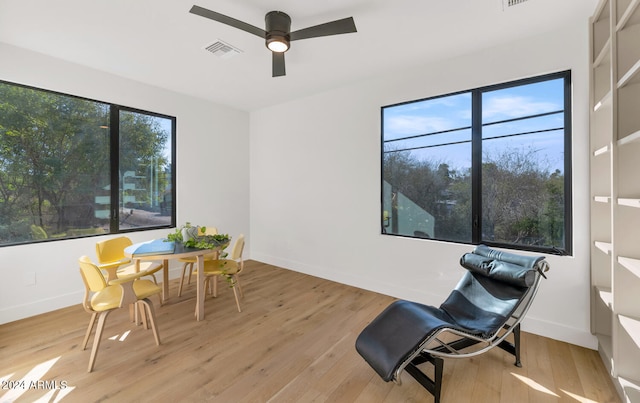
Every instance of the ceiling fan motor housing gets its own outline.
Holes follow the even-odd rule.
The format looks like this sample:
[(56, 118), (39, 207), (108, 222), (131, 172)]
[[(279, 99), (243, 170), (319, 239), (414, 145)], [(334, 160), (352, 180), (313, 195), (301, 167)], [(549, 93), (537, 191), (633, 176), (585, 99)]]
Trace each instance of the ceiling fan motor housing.
[(265, 15), (266, 35), (266, 46), (271, 49), (268, 45), (273, 42), (278, 42), (286, 44), (286, 48), (284, 51), (288, 50), (290, 41), (290, 34), (291, 18), (286, 13), (278, 11), (271, 11)]

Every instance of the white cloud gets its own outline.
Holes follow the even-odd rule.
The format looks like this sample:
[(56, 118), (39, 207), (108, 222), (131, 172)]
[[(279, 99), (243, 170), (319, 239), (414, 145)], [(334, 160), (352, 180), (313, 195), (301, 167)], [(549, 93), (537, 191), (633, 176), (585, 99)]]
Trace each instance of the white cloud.
[(408, 135), (425, 133), (444, 130), (452, 128), (452, 124), (450, 119), (438, 117), (424, 117), (408, 115), (399, 115), (385, 120), (385, 132), (387, 136), (392, 133), (395, 135)]
[(562, 109), (562, 107), (552, 102), (546, 102), (536, 101), (529, 97), (517, 96), (504, 96), (502, 97), (492, 97), (483, 106), (483, 119), (487, 119), (496, 120), (493, 118), (509, 118), (518, 117), (548, 112)]

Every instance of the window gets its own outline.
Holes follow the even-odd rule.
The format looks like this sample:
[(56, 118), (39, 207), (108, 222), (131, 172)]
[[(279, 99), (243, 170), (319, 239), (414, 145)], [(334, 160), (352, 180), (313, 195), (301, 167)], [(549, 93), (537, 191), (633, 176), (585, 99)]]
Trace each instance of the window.
[(558, 73), (400, 104), (382, 107), (382, 232), (388, 234), (473, 244), (480, 244), (560, 254), (571, 254), (571, 136), (570, 71)]
[(176, 119), (172, 117), (4, 82), (0, 82), (0, 246), (59, 239), (175, 226), (175, 174), (174, 169)]

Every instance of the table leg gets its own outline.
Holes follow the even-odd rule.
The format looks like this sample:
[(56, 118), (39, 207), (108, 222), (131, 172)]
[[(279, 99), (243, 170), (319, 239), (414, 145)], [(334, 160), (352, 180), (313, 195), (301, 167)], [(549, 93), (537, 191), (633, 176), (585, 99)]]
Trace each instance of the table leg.
[(204, 320), (204, 301), (206, 293), (206, 290), (204, 290), (204, 255), (197, 255), (197, 291), (196, 314), (197, 321)]
[(162, 296), (162, 300), (163, 304), (168, 298), (169, 294), (169, 260), (165, 259), (164, 261), (163, 259), (163, 277)]

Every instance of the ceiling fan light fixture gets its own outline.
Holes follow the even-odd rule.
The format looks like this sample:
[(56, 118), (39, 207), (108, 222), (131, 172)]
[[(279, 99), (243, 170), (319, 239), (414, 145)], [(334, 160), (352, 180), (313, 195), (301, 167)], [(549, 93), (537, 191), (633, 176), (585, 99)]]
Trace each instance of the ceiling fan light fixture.
[(274, 52), (281, 53), (286, 52), (289, 48), (289, 43), (288, 39), (284, 36), (276, 35), (272, 35), (267, 39), (266, 44), (267, 48)]

